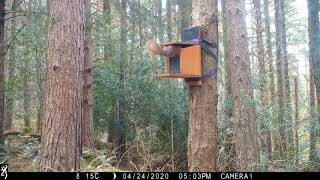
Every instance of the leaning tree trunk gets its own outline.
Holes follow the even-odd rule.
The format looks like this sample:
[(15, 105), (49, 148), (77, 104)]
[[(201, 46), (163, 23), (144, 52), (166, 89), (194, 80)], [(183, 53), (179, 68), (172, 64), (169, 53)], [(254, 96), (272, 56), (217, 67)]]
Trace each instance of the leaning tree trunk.
[[(317, 135), (316, 137), (317, 129), (316, 124), (316, 119), (313, 112), (316, 109), (314, 99), (315, 99), (314, 94), (314, 83), (316, 87), (317, 104), (319, 110), (320, 100), (320, 45), (320, 37), (319, 20), (319, 16), (318, 12), (319, 4), (318, 0), (308, 0), (308, 21), (309, 35), (310, 67), (310, 104), (311, 108), (310, 129), (310, 144), (309, 161), (318, 161), (319, 159), (316, 143)], [(314, 80), (313, 83), (311, 80)]]
[(252, 171), (254, 167), (259, 161), (259, 154), (257, 148), (257, 130), (255, 108), (252, 102), (253, 100), (250, 70), (250, 62), (245, 19), (245, 1), (243, 0), (238, 1), (226, 1), (226, 14), (227, 26), (233, 28), (228, 28), (229, 40), (230, 44), (229, 48), (233, 50), (230, 53), (231, 84), (231, 91), (233, 102), (232, 115), (231, 121), (233, 124), (233, 141), (236, 155), (235, 164), (236, 171)]
[(4, 27), (5, 23), (4, 24), (5, 14), (5, 0), (0, 0), (0, 152), (2, 152), (4, 147), (4, 136), (3, 132), (4, 128), (4, 100), (5, 102), (4, 95), (4, 66), (5, 48), (4, 35), (5, 31)]
[(85, 0), (56, 0), (50, 2), (50, 14), (48, 38), (48, 78), (46, 86), (45, 121), (45, 126), (42, 139), (41, 158), (40, 167), (42, 171), (65, 171), (78, 170), (80, 167), (81, 143), (82, 102), (83, 94), (83, 76), (85, 44)]
[[(195, 86), (190, 88), (190, 113), (189, 126), (188, 149), (188, 166), (191, 171), (215, 171), (216, 169), (217, 132), (217, 106), (218, 100), (217, 77), (213, 76), (205, 80), (201, 86)], [(193, 26), (203, 26), (207, 33), (206, 40), (214, 42), (218, 42), (218, 23), (217, 19), (218, 13), (218, 0), (193, 0), (192, 8), (193, 22)], [(219, 64), (213, 64), (212, 57), (204, 53), (202, 54), (202, 68), (204, 72), (206, 72)]]

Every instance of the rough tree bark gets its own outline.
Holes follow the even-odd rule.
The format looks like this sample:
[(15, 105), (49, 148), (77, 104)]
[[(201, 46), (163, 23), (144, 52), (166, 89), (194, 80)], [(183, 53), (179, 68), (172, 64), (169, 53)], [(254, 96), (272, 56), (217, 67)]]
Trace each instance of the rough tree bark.
[(42, 141), (40, 168), (43, 171), (65, 171), (78, 170), (80, 167), (81, 143), (82, 102), (83, 94), (83, 76), (85, 44), (85, 0), (56, 0), (50, 2), (50, 13), (48, 39), (48, 80), (46, 84), (45, 125)]
[(252, 102), (253, 100), (251, 82), (249, 54), (245, 16), (245, 0), (241, 0), (237, 1), (226, 1), (226, 14), (227, 26), (233, 28), (228, 28), (228, 32), (230, 40), (230, 44), (229, 48), (231, 49), (230, 54), (231, 84), (231, 88), (233, 103), (231, 123), (233, 123), (233, 141), (236, 155), (235, 164), (236, 171), (252, 171), (259, 161), (259, 154), (257, 148), (257, 129), (255, 109)]
[(316, 92), (318, 108), (320, 107), (320, 51), (320, 37), (319, 20), (319, 16), (318, 12), (319, 4), (318, 0), (308, 0), (308, 27), (309, 37), (310, 67), (310, 106), (311, 110), (310, 125), (310, 144), (309, 161), (319, 161), (319, 156), (317, 150), (316, 141), (317, 137), (316, 132), (317, 134), (316, 119), (315, 112), (316, 108), (314, 100), (315, 100), (315, 94), (314, 89), (315, 91), (314, 84), (316, 87)]
[(87, 0), (86, 3), (86, 25), (85, 48), (84, 65), (83, 78), (84, 76), (83, 98), (83, 110), (82, 131), (82, 146), (87, 148), (94, 149), (95, 147), (94, 143), (93, 122), (93, 94), (92, 65), (91, 44), (91, 27), (90, 29), (91, 21), (91, 0)]
[(7, 130), (11, 129), (12, 123), (12, 116), (14, 104), (14, 96), (13, 92), (15, 81), (15, 68), (16, 56), (15, 49), (16, 51), (15, 43), (16, 23), (16, 19), (17, 1), (19, 0), (13, 0), (12, 3), (12, 10), (11, 29), (11, 33), (10, 37), (11, 41), (12, 42), (10, 46), (9, 57), (9, 66), (8, 71), (9, 69), (8, 86), (9, 92), (7, 92), (7, 106), (5, 126), (4, 125), (5, 130)]
[[(268, 62), (268, 66), (269, 72), (268, 71), (269, 77), (269, 89), (270, 93), (269, 100), (270, 103), (274, 100), (275, 96), (274, 72), (273, 57), (272, 51), (271, 32), (270, 22), (269, 5), (269, 0), (264, 0), (264, 14), (266, 38), (266, 52), (267, 50), (266, 58)], [(270, 129), (269, 128), (268, 135), (268, 150), (269, 160), (273, 159), (272, 158), (272, 134)], [(274, 124), (274, 120), (272, 123)]]
[[(225, 81), (225, 99), (228, 100), (231, 96), (231, 80), (230, 63), (229, 54), (230, 50), (229, 45), (229, 41), (228, 28), (226, 20), (226, 0), (222, 0), (221, 2), (222, 12), (222, 19), (223, 37), (224, 55), (224, 63), (225, 77), (224, 75)], [(232, 116), (232, 110), (231, 108), (226, 110), (226, 117), (228, 121)]]
[[(217, 77), (213, 76), (204, 81), (201, 87), (195, 86), (190, 88), (190, 100), (189, 98), (190, 106), (189, 132), (188, 141), (188, 166), (191, 171), (215, 171), (216, 169), (217, 134), (217, 106), (218, 100)], [(193, 0), (192, 8), (193, 24), (195, 26), (203, 26), (208, 33), (208, 35), (204, 38), (212, 42), (218, 42), (218, 23), (217, 19), (218, 13), (218, 0)], [(204, 72), (218, 65), (213, 63), (212, 57), (204, 53), (202, 54), (202, 67)], [(216, 55), (217, 51), (215, 51)]]
[[(230, 58), (229, 51), (230, 53), (229, 44), (228, 28), (226, 20), (226, 0), (222, 0), (221, 2), (222, 12), (221, 14), (222, 18), (223, 39), (224, 59), (224, 85), (225, 89), (224, 94), (225, 92), (225, 115), (224, 130), (231, 129), (231, 127), (230, 118), (232, 117), (231, 92), (231, 81), (230, 62)], [(232, 135), (231, 131), (227, 131), (228, 134), (225, 137), (226, 146), (226, 151), (228, 154), (228, 156), (225, 170), (232, 171), (234, 170), (234, 154), (235, 156), (234, 150), (232, 147)]]

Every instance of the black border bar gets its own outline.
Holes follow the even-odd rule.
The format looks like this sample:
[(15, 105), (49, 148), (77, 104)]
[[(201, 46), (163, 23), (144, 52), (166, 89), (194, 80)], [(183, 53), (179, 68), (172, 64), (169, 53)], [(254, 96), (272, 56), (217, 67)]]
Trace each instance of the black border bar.
[[(65, 179), (72, 180), (113, 180), (111, 179), (120, 180), (181, 180), (219, 180), (223, 180), (254, 179), (264, 179), (273, 180), (274, 178), (279, 179), (287, 179), (296, 178), (305, 180), (314, 179), (320, 179), (320, 172), (7, 172), (7, 176), (6, 180), (16, 179), (41, 180), (48, 180), (52, 179), (59, 180)], [(0, 180), (5, 179), (5, 178), (1, 173)]]

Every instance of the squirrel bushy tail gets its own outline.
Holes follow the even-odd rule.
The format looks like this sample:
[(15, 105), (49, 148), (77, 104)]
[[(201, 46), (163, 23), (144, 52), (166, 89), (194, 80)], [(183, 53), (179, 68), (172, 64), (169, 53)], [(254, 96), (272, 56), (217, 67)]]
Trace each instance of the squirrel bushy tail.
[(153, 40), (149, 40), (146, 44), (146, 46), (150, 53), (158, 55), (165, 56), (165, 54), (164, 50), (157, 42)]
[(163, 56), (173, 57), (174, 56), (179, 55), (180, 51), (180, 48), (176, 46), (172, 45), (165, 46), (163, 47), (158, 44), (158, 43), (153, 40), (149, 40), (146, 45), (147, 48), (151, 53)]

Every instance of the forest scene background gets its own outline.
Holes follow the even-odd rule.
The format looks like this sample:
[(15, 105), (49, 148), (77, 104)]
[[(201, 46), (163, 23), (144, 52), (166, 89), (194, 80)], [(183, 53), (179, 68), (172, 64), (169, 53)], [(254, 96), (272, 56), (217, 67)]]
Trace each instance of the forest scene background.
[[(90, 0), (86, 6), (86, 27), (90, 52), (91, 66), (88, 71), (92, 76), (88, 85), (92, 88), (92, 96), (87, 98), (92, 107), (93, 143), (82, 148), (81, 169), (88, 170), (117, 171), (121, 169), (133, 171), (188, 171), (189, 94), (189, 89), (184, 87), (180, 79), (161, 79), (156, 76), (165, 70), (163, 58), (150, 54), (145, 46), (148, 40), (153, 39), (163, 44), (169, 42), (180, 40), (180, 32), (185, 28), (192, 26), (192, 0)], [(257, 145), (259, 160), (245, 170), (256, 171), (320, 171), (319, 151), (320, 145), (320, 92), (315, 86), (315, 81), (319, 81), (316, 69), (310, 58), (310, 28), (308, 10), (308, 3), (313, 3), (317, 13), (320, 9), (318, 0), (284, 0), (279, 13), (285, 18), (276, 18), (275, 13), (275, 1), (265, 0), (245, 0), (246, 25), (252, 90), (254, 98), (249, 101), (255, 111), (258, 141)], [(4, 7), (4, 26), (1, 45), (4, 83), (0, 87), (4, 93), (4, 116), (2, 120), (5, 133), (0, 137), (4, 143), (0, 157), (1, 163), (8, 163), (11, 171), (39, 171), (41, 140), (43, 132), (48, 61), (48, 29), (50, 22), (49, 14), (50, 4), (48, 0), (2, 0)], [(233, 50), (229, 48), (225, 7), (225, 1), (218, 1), (218, 14), (219, 70), (217, 75), (218, 94), (217, 117), (217, 136), (216, 171), (234, 170), (231, 149), (233, 129), (230, 120), (232, 113), (232, 104), (228, 56)], [(278, 23), (285, 41), (279, 41), (276, 23)], [(280, 78), (278, 73), (280, 63), (286, 64), (280, 68), (287, 67)], [(280, 47), (284, 55), (276, 56)], [(287, 137), (283, 140), (282, 132), (288, 132)], [(283, 89), (284, 94), (279, 95), (279, 88)]]

